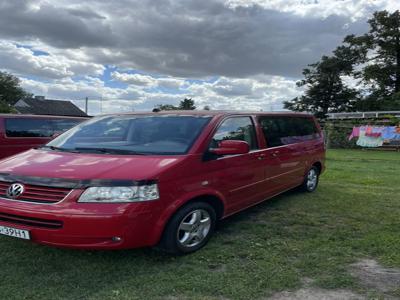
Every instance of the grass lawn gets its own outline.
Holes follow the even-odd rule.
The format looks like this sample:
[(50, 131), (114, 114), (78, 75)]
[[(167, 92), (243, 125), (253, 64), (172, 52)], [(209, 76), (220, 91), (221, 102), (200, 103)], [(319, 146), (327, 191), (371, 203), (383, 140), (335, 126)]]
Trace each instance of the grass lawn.
[[(247, 299), (267, 297), (278, 291), (300, 289), (306, 278), (313, 279), (313, 286), (328, 289), (347, 289), (371, 297), (382, 297), (381, 292), (368, 289), (349, 273), (349, 265), (363, 258), (372, 258), (387, 267), (400, 267), (400, 153), (385, 152), (333, 150), (328, 153), (327, 170), (321, 179), (319, 189), (313, 194), (289, 192), (223, 221), (209, 244), (197, 253), (182, 257), (171, 257), (149, 249), (109, 252), (91, 252), (57, 249), (33, 244), (6, 237), (0, 237), (0, 299), (154, 299), (167, 298), (214, 299), (218, 298)], [(400, 297), (400, 290), (389, 292), (394, 296)]]

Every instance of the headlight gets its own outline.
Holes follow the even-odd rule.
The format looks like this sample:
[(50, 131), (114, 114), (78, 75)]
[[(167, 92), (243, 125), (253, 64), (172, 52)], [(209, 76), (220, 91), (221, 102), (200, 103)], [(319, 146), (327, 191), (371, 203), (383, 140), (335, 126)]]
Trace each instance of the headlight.
[(159, 192), (157, 184), (153, 184), (149, 185), (132, 186), (114, 187), (93, 187), (87, 188), (83, 194), (79, 198), (78, 202), (103, 203), (110, 203), (133, 202), (137, 202), (154, 200), (159, 199)]

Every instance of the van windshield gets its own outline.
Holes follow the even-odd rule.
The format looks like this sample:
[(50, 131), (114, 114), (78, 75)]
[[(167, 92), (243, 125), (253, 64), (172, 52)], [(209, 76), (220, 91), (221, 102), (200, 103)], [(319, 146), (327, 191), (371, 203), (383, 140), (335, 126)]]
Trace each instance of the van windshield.
[(202, 130), (212, 117), (208, 116), (173, 115), (117, 115), (113, 116), (104, 116), (94, 118), (75, 127), (53, 140), (44, 147), (55, 151), (88, 152), (110, 154), (123, 154), (127, 155), (131, 154), (142, 155), (150, 154), (161, 155), (176, 155), (186, 153), (190, 148)]

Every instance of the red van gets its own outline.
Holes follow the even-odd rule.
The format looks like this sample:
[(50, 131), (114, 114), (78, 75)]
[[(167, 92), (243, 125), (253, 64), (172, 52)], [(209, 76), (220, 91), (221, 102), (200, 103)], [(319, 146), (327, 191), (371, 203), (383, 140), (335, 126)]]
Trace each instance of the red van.
[(109, 115), (96, 117), (73, 128), (39, 149), (33, 149), (0, 162), (0, 234), (48, 245), (86, 249), (114, 249), (155, 246), (176, 254), (193, 252), (205, 245), (213, 233), (217, 221), (295, 187), (299, 187), (308, 192), (312, 192), (317, 188), (319, 176), (324, 169), (325, 148), (321, 131), (314, 117), (306, 114), (202, 111), (167, 112)]
[(0, 159), (10, 156), (47, 143), (52, 139), (55, 134), (61, 133), (86, 120), (86, 118), (49, 116), (8, 114), (0, 114)]

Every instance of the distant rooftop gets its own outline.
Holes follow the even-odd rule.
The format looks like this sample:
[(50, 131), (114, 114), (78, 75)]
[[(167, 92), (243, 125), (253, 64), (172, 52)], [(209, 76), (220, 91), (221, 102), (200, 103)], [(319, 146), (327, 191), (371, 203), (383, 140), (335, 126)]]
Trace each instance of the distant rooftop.
[(74, 104), (68, 100), (56, 100), (46, 99), (42, 96), (36, 96), (33, 98), (28, 98), (19, 100), (14, 106), (17, 111), (22, 114), (47, 115), (67, 116), (82, 117), (87, 117), (87, 114), (80, 109)]

